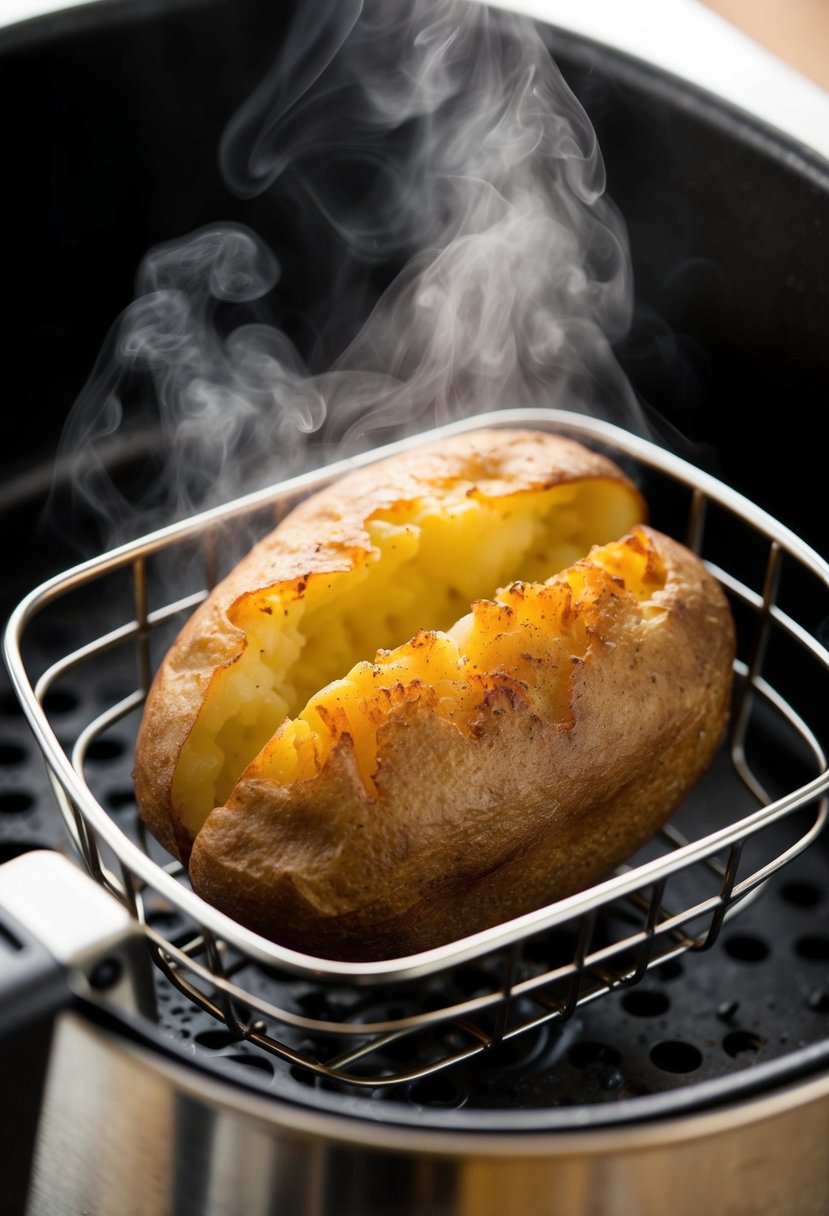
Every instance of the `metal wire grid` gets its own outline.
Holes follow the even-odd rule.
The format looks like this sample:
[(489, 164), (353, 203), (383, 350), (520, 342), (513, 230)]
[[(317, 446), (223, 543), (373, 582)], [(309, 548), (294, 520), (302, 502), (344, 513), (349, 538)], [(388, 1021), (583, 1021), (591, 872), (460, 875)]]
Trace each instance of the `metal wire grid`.
[[(829, 565), (791, 533), (733, 491), (675, 457), (615, 427), (561, 411), (512, 410), (476, 418), (304, 476), (143, 539), (61, 575), (34, 591), (17, 609), (6, 632), (6, 656), (13, 683), (45, 757), (57, 799), (72, 838), (89, 872), (141, 921), (154, 960), (176, 988), (239, 1036), (311, 1074), (359, 1086), (387, 1086), (411, 1081), (483, 1052), (550, 1021), (567, 1019), (581, 1006), (622, 985), (635, 984), (650, 969), (689, 949), (704, 950), (714, 943), (726, 916), (818, 835), (826, 820), (829, 773), (818, 735), (765, 675), (769, 640), (781, 636), (804, 656), (811, 681), (829, 673), (829, 654), (819, 640), (777, 603), (782, 559), (795, 564), (824, 595), (829, 588)], [(217, 532), (230, 521), (283, 514), (295, 501), (350, 469), (426, 438), (483, 425), (548, 428), (596, 446), (689, 491), (687, 544), (701, 555), (751, 622), (749, 646), (735, 666), (738, 694), (728, 746), (731, 779), (750, 800), (747, 814), (734, 809), (715, 830), (691, 842), (670, 825), (657, 837), (651, 857), (581, 894), (461, 941), (403, 959), (367, 964), (331, 962), (292, 952), (252, 934), (194, 896), (178, 863), (165, 864), (140, 827), (132, 840), (98, 803), (85, 775), (88, 750), (116, 723), (139, 712), (152, 677), (151, 639), (158, 630), (191, 611), (217, 579)], [(22, 657), (26, 636), (38, 615), (76, 591), (104, 596), (108, 579), (129, 574), (134, 617), (65, 656), (33, 680)], [(61, 747), (42, 704), (57, 682), (125, 647), (135, 653), (137, 689), (88, 723), (70, 748)], [(758, 706), (774, 716), (808, 754), (816, 775), (773, 799), (748, 755)], [(757, 588), (706, 555), (706, 517), (711, 505), (763, 542), (764, 570)], [(203, 552), (204, 588), (151, 611), (148, 565), (196, 540)], [(187, 929), (173, 940), (152, 925), (151, 907), (170, 907), (182, 915)], [(792, 831), (747, 865), (745, 853), (784, 820)]]

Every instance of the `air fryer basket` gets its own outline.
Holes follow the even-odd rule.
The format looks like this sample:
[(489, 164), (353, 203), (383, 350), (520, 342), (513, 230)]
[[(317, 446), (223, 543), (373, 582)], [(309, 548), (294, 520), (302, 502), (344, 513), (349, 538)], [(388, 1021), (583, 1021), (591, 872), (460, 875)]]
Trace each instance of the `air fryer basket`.
[[(663, 893), (637, 916), (641, 939), (615, 979), (634, 973), (648, 950), (666, 953), (638, 982), (568, 1010), (567, 984), (596, 981), (571, 934), (551, 926), (542, 965), (571, 968), (554, 998), (570, 1018), (554, 1016), (450, 1069), (387, 1087), (360, 1089), (315, 1074), (314, 1062), (332, 1063), (312, 1024), (343, 1018), (343, 988), (335, 980), (321, 987), (282, 960), (266, 963), (267, 999), (300, 1011), (287, 1043), (300, 1065), (259, 1047), (257, 1019), (234, 994), (236, 954), (217, 949), (211, 963), (224, 973), (200, 986), (224, 1021), (184, 997), (174, 981), (194, 972), (176, 957), (194, 937), (193, 917), (166, 890), (138, 890), (138, 903), (168, 970), (155, 972), (158, 1020), (139, 1031), (148, 1041), (239, 1085), (332, 1111), (441, 1127), (567, 1127), (576, 1111), (584, 1127), (733, 1099), (826, 1064), (829, 997), (829, 860), (821, 837), (759, 888), (755, 899), (722, 925), (712, 950), (683, 952), (689, 931), (656, 939)], [(826, 530), (810, 489), (825, 473), (827, 247), (823, 235), (829, 186), (825, 167), (807, 152), (654, 71), (549, 29), (549, 43), (593, 120), (607, 162), (609, 190), (629, 225), (637, 288), (635, 329), (618, 354), (648, 403), (693, 439), (698, 460), (821, 549)], [(20, 286), (4, 328), (19, 357), (7, 367), (7, 393), (20, 405), (15, 421), (26, 461), (47, 463), (66, 408), (91, 364), (102, 333), (130, 295), (134, 267), (147, 246), (221, 214), (267, 230), (268, 217), (225, 196), (213, 163), (216, 137), (229, 110), (258, 77), (264, 46), (284, 19), (270, 5), (198, 3), (161, 9), (129, 4), (98, 22), (61, 17), (2, 47), (4, 85), (79, 155), (90, 130), (95, 134), (89, 174), (78, 179), (70, 155), (54, 164), (6, 127), (5, 159), (29, 189), (8, 192), (3, 205), (19, 232), (37, 224), (40, 244), (8, 243), (5, 275)], [(826, 615), (824, 576), (784, 555), (780, 588), (775, 590), (768, 534), (758, 546), (726, 511), (715, 510), (704, 531), (712, 562), (753, 590), (740, 619), (744, 658), (794, 705), (817, 737), (825, 731), (821, 632)], [(0, 701), (0, 852), (5, 858), (32, 847), (66, 847), (51, 791), (11, 691)], [(45, 715), (61, 743), (70, 748), (87, 724), (137, 688), (133, 642), (61, 678), (44, 696)], [(773, 800), (799, 789), (823, 768), (811, 739), (761, 696), (752, 698), (750, 766)], [(72, 564), (49, 527), (33, 546), (40, 497), (31, 485), (4, 509), (10, 568), (8, 604), (42, 577)], [(82, 744), (84, 780), (112, 823), (132, 819), (128, 719), (97, 728)], [(26, 665), (41, 670), (110, 627), (98, 599), (91, 614), (81, 595), (74, 611), (66, 604), (23, 646)], [(814, 831), (818, 814), (815, 788), (811, 806), (787, 813), (760, 835), (767, 860), (783, 856)], [(347, 987), (348, 1017), (385, 1021), (406, 1018), (405, 979), (395, 979), (378, 1009), (371, 986)], [(472, 1002), (503, 984), (505, 969), (469, 955), (455, 970), (456, 999)], [(726, 845), (716, 857), (728, 880), (703, 868), (708, 924), (692, 926), (703, 939), (739, 882)], [(656, 522), (681, 536), (693, 517), (693, 495), (677, 494), (669, 477), (654, 496)], [(771, 600), (813, 640), (762, 647), (754, 629)], [(720, 827), (756, 810), (760, 800), (732, 778), (729, 759), (723, 805), (712, 805)], [(409, 1035), (384, 1047), (382, 1075), (413, 1069)], [(172, 147), (168, 99), (175, 91), (176, 125), (189, 130), (188, 157), (179, 162)], [(93, 220), (74, 244), (60, 228), (87, 213), (121, 217), (115, 228)], [(102, 878), (118, 890), (133, 884), (105, 845)], [(159, 47), (187, 44), (187, 64), (162, 62)], [(119, 593), (124, 621), (135, 616), (131, 573)], [(96, 865), (85, 825), (72, 818), (72, 832)], [(123, 152), (141, 145), (154, 172)], [(97, 127), (101, 94), (108, 96), (108, 122)], [(214, 47), (235, 48), (217, 72)], [(600, 949), (607, 941), (599, 924), (590, 940)], [(757, 421), (776, 409), (770, 433)], [(33, 357), (46, 341), (52, 360)], [(630, 933), (629, 905), (619, 916)], [(301, 274), (285, 288), (301, 291)]]
[[(740, 628), (733, 723), (727, 751), (659, 842), (617, 876), (584, 893), (469, 938), (416, 956), (369, 964), (331, 962), (282, 948), (243, 929), (192, 895), (182, 870), (149, 841), (127, 800), (108, 816), (105, 788), (96, 790), (96, 760), (123, 749), (130, 754), (140, 709), (153, 671), (153, 642), (187, 613), (223, 571), (229, 524), (266, 527), (304, 493), (330, 480), (342, 466), (313, 473), (126, 546), (50, 581), (23, 601), (9, 623), (7, 657), (15, 686), (43, 751), (70, 834), (89, 871), (143, 923), (154, 958), (172, 986), (222, 1023), (232, 1040), (271, 1052), (302, 1074), (374, 1089), (418, 1082), (447, 1067), (496, 1050), (527, 1051), (523, 1036), (537, 1036), (607, 993), (635, 985), (650, 969), (714, 945), (726, 917), (815, 839), (825, 821), (828, 772), (816, 731), (807, 721), (799, 690), (823, 686), (829, 654), (789, 609), (813, 608), (829, 589), (829, 568), (797, 538), (712, 478), (609, 425), (557, 411), (512, 411), (454, 425), (455, 431), (483, 423), (536, 425), (592, 442), (636, 467), (661, 527), (661, 503), (684, 504), (686, 540), (705, 558), (731, 596)], [(65, 679), (88, 684), (96, 673), (133, 666), (139, 682), (61, 744), (46, 706), (65, 691)], [(34, 672), (23, 658), (39, 625), (88, 615), (90, 604), (118, 605), (120, 592), (128, 591), (127, 612), (42, 671)], [(662, 1044), (655, 1060), (680, 1071), (694, 1049)], [(169, 569), (189, 569), (196, 590), (169, 598)], [(790, 763), (802, 775), (787, 785)]]

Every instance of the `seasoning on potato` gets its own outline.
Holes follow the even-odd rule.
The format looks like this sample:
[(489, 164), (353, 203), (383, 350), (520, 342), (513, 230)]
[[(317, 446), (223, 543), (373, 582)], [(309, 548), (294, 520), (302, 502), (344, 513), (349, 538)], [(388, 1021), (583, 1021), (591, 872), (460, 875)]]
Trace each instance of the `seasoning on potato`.
[(636, 487), (610, 460), (544, 431), (483, 430), (427, 445), (352, 473), (301, 504), (237, 566), (188, 622), (160, 668), (148, 698), (136, 752), (136, 793), (143, 818), (168, 849), (188, 864), (194, 889), (239, 922), (282, 944), (322, 958), (361, 960), (392, 958), (427, 949), (552, 902), (604, 878), (664, 823), (710, 762), (728, 716), (734, 637), (729, 608), (719, 585), (690, 551), (644, 525), (645, 505)]

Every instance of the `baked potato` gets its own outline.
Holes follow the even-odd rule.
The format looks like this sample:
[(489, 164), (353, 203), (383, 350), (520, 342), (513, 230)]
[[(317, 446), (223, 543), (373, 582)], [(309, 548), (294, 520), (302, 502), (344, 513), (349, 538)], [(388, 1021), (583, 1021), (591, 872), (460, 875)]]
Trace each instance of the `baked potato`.
[(137, 744), (135, 778), (140, 813), (160, 840), (188, 865), (194, 889), (239, 922), (287, 946), (325, 958), (362, 960), (398, 957), (457, 938), (575, 892), (608, 874), (662, 825), (711, 760), (727, 718), (734, 642), (729, 608), (718, 584), (688, 550), (642, 524), (646, 508), (637, 489), (612, 462), (572, 442), (541, 432), (494, 430), (459, 436), (356, 471), (303, 503), (244, 559), (192, 617), (161, 666), (148, 698)]

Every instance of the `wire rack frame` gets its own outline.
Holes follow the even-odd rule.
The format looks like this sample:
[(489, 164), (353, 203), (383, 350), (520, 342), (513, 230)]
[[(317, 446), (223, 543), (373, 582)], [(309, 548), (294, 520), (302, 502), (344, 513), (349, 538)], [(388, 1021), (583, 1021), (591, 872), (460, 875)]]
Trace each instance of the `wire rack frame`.
[[(410, 1081), (480, 1053), (553, 1019), (567, 1019), (580, 1007), (621, 986), (638, 982), (649, 969), (685, 951), (713, 946), (727, 915), (757, 892), (770, 876), (810, 844), (825, 825), (829, 771), (818, 735), (765, 677), (764, 662), (771, 636), (779, 634), (797, 647), (818, 676), (829, 672), (829, 654), (818, 639), (783, 610), (777, 601), (782, 560), (793, 562), (829, 591), (829, 566), (801, 540), (746, 499), (673, 455), (610, 425), (562, 411), (510, 410), (469, 420), (300, 477), (134, 542), (50, 580), (24, 600), (10, 619), (5, 642), (9, 673), (42, 751), (69, 834), (91, 875), (126, 905), (143, 927), (153, 959), (179, 991), (225, 1024), (230, 1032), (318, 1076), (355, 1085), (390, 1085)], [(470, 937), (408, 958), (376, 963), (337, 963), (287, 950), (251, 933), (199, 899), (189, 888), (180, 864), (155, 861), (146, 838), (130, 839), (98, 803), (84, 775), (90, 746), (116, 723), (140, 710), (152, 677), (150, 642), (156, 630), (192, 611), (216, 580), (216, 532), (226, 524), (266, 510), (278, 518), (302, 497), (352, 468), (427, 439), (480, 426), (528, 425), (556, 431), (632, 461), (689, 490), (686, 543), (703, 557), (732, 599), (751, 615), (752, 635), (744, 657), (734, 664), (738, 695), (728, 743), (732, 771), (758, 808), (693, 841), (669, 826), (659, 834), (659, 855), (573, 897)], [(26, 635), (40, 613), (75, 591), (96, 588), (114, 573), (129, 574), (135, 617), (52, 664), (39, 678), (31, 678), (21, 655)], [(126, 646), (135, 654), (137, 689), (88, 723), (69, 750), (61, 746), (42, 704), (57, 681)], [(760, 701), (781, 718), (811, 756), (816, 776), (773, 800), (748, 759), (746, 744), (755, 705)], [(766, 554), (762, 585), (755, 589), (704, 554), (708, 505), (714, 504), (762, 539)], [(149, 608), (148, 563), (196, 539), (203, 549), (205, 588), (153, 610)], [(290, 985), (261, 985), (262, 965), (271, 973), (319, 986), (395, 993), (381, 1015), (366, 1016), (364, 1002), (321, 1004), (322, 1013), (311, 1013), (292, 1002)], [(744, 846), (771, 827), (805, 809), (808, 817), (785, 848), (745, 869)], [(147, 922), (146, 905), (149, 895), (180, 911), (192, 929), (185, 941), (173, 942)], [(473, 963), (484, 980), (475, 991), (458, 993), (453, 981), (458, 969)], [(566, 954), (538, 953), (538, 943), (566, 928), (571, 938)], [(608, 937), (607, 911), (619, 922)], [(401, 987), (405, 990), (404, 1009), (394, 1008)], [(677, 896), (679, 880), (692, 885)]]

